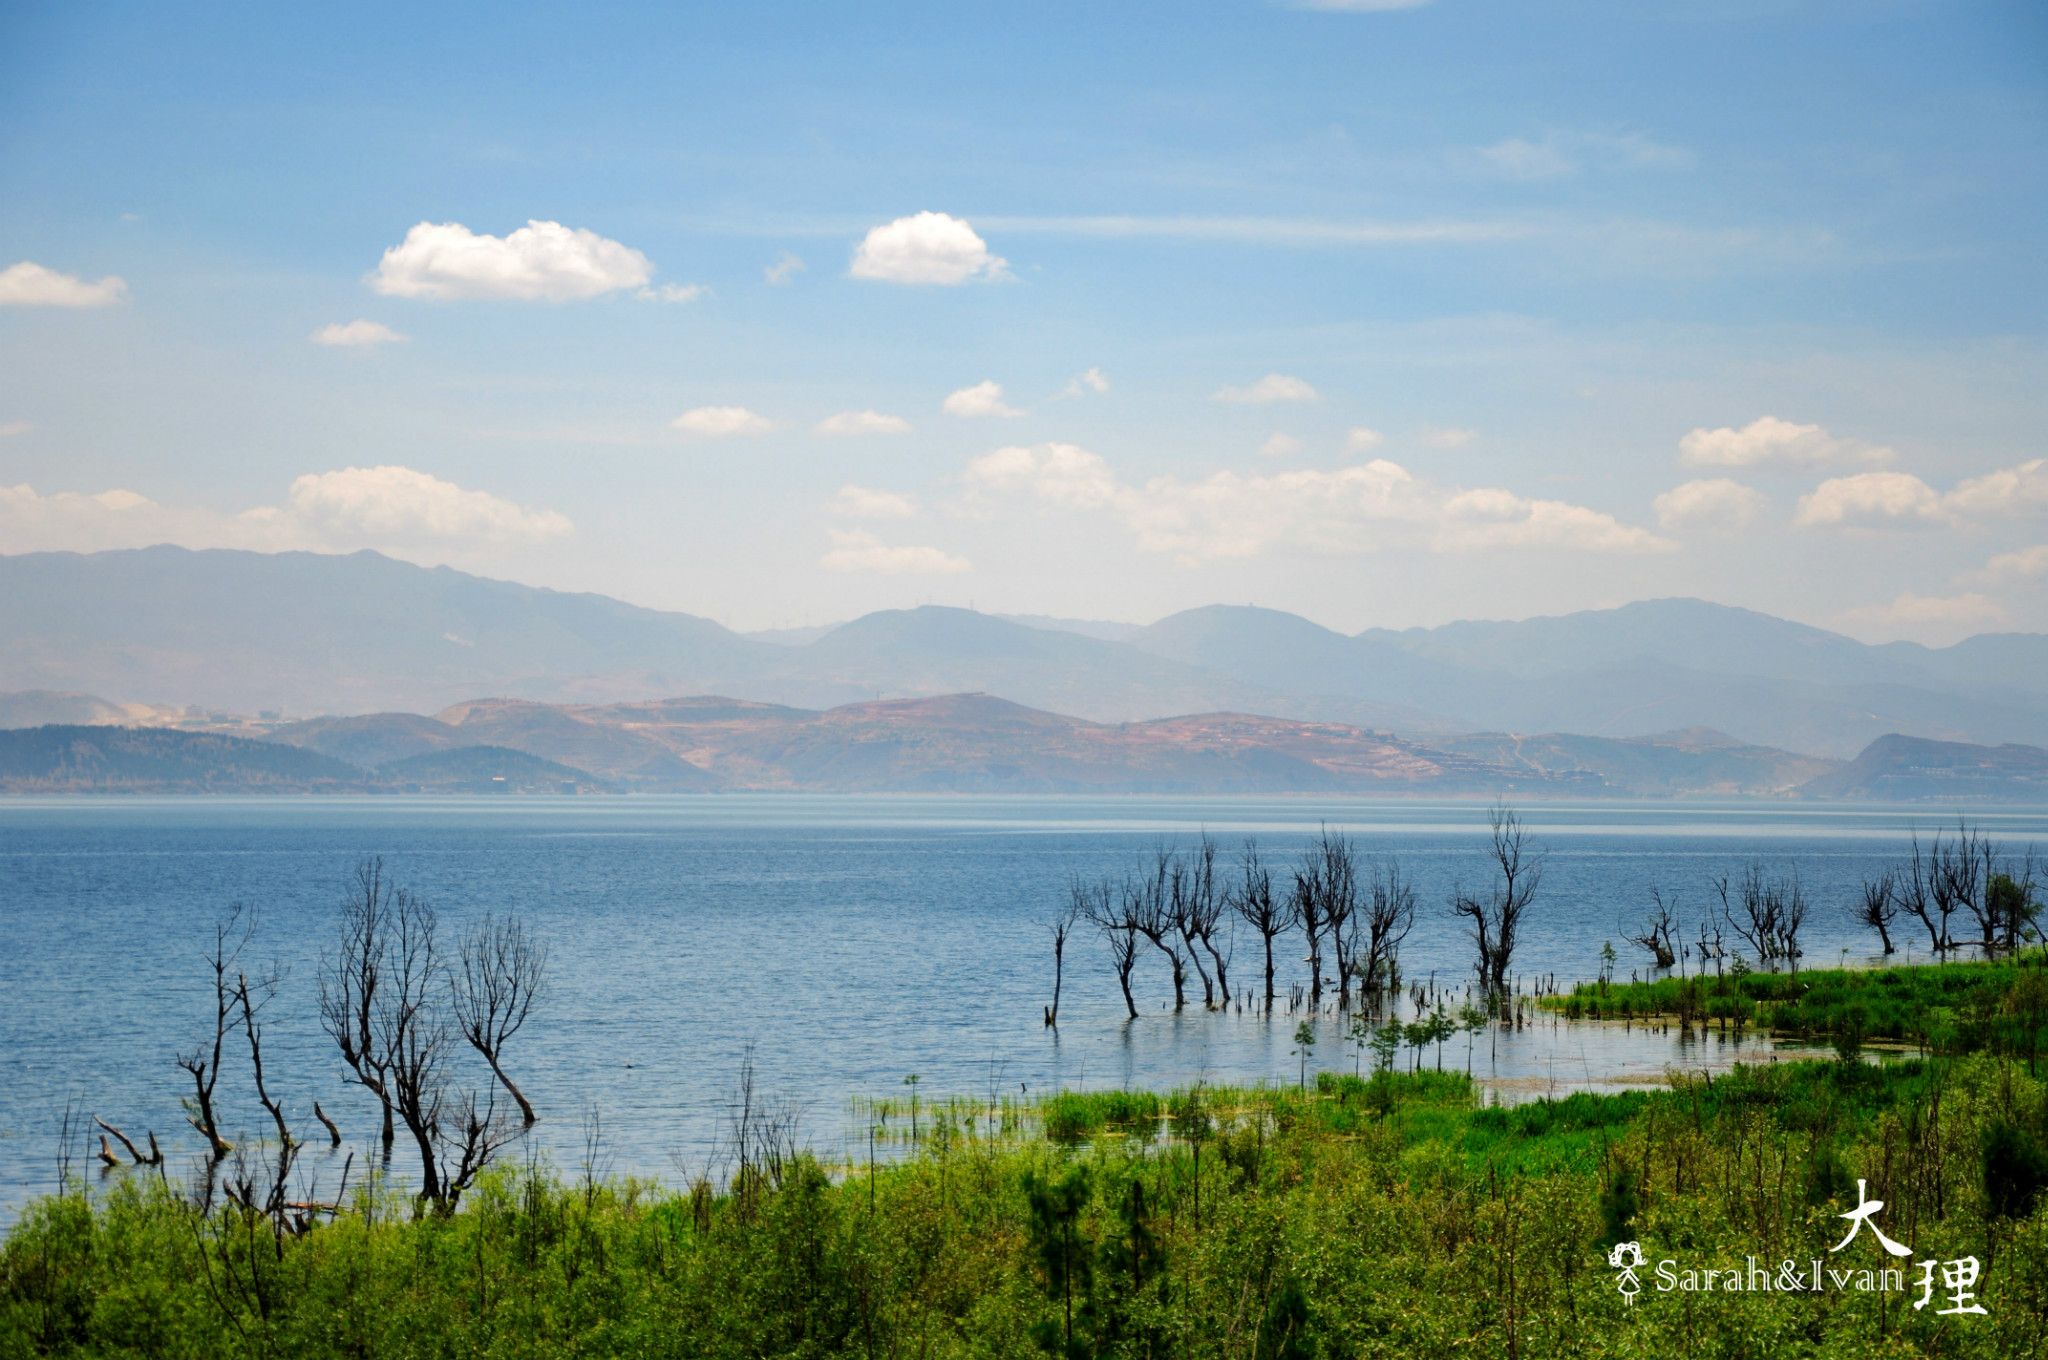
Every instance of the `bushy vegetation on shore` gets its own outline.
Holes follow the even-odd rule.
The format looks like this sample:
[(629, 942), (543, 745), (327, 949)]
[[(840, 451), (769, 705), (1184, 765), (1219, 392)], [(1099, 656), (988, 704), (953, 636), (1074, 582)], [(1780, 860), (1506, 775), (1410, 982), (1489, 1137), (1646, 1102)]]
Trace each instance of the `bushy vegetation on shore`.
[[(914, 1145), (880, 1167), (772, 1148), (725, 1179), (674, 1189), (501, 1164), (451, 1214), (420, 1210), (394, 1187), (372, 1186), (301, 1233), (219, 1198), (204, 1214), (173, 1183), (140, 1171), (34, 1203), (6, 1239), (0, 1301), (0, 1356), (1005, 1356), (1216, 1356), (1260, 1360), (1384, 1356), (2038, 1356), (2048, 1351), (2048, 1097), (2023, 1061), (1989, 1052), (1954, 1058), (1765, 1064), (1713, 1079), (1674, 1077), (1668, 1089), (1487, 1108), (1459, 1073), (1322, 1075), (1313, 1088), (1069, 1094), (977, 1117), (970, 1102), (925, 1106)], [(1912, 1309), (1917, 1271), (1893, 1292), (1659, 1292), (1654, 1263), (1738, 1271), (1751, 1259), (1877, 1268), (1975, 1256), (1977, 1315)], [(1874, 1223), (1914, 1252), (1903, 1264), (1884, 1256), (1868, 1231), (1835, 1256), (1861, 1178), (1886, 1207)], [(1641, 1241), (1643, 1294), (1626, 1304), (1606, 1248)]]
[(1542, 1004), (1572, 1019), (1663, 1020), (1726, 1031), (1745, 1027), (1786, 1037), (1835, 1040), (1849, 1048), (1875, 1040), (1941, 1054), (1990, 1050), (2033, 1060), (2048, 1043), (2048, 960), (2032, 955), (1989, 962), (1959, 962), (1879, 970), (1824, 969), (1774, 973), (1738, 970), (1720, 976), (1666, 977), (1650, 981), (1581, 983), (1567, 996), (1542, 999)]

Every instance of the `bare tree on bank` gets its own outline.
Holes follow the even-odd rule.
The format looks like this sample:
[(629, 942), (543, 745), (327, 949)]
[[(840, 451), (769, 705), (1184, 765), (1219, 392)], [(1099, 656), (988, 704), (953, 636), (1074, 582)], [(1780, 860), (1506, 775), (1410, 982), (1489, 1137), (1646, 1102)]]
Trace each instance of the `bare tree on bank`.
[(1238, 878), (1226, 897), (1230, 909), (1261, 937), (1264, 953), (1264, 1007), (1270, 1012), (1275, 995), (1273, 939), (1288, 928), (1290, 913), (1286, 905), (1275, 897), (1270, 873), (1263, 864), (1254, 840), (1247, 838), (1240, 853)]
[(1875, 930), (1880, 936), (1883, 954), (1889, 956), (1895, 952), (1889, 929), (1900, 913), (1901, 907), (1895, 888), (1894, 872), (1888, 869), (1873, 879), (1865, 879), (1861, 886), (1861, 900), (1857, 910), (1857, 919), (1859, 923)]
[(458, 967), (452, 974), (454, 1016), (462, 1036), (485, 1060), (495, 1077), (517, 1105), (526, 1127), (537, 1121), (531, 1103), (504, 1072), (500, 1057), (504, 1046), (523, 1026), (546, 986), (547, 945), (529, 936), (518, 919), (487, 914), (460, 942)]
[(1802, 952), (1798, 939), (1809, 905), (1796, 870), (1786, 879), (1765, 878), (1761, 865), (1752, 860), (1732, 892), (1726, 875), (1715, 881), (1725, 919), (1736, 934), (1748, 943), (1763, 965), (1775, 972), (1781, 963), (1788, 963), (1795, 974)]
[(1930, 947), (1938, 961), (1955, 947), (1949, 931), (1949, 916), (1954, 904), (1937, 895), (1934, 889), (1938, 877), (1933, 862), (1942, 855), (1941, 836), (1937, 830), (1932, 846), (1924, 854), (1916, 832), (1912, 834), (1910, 859), (1896, 880), (1895, 893), (1902, 906), (1919, 920), (1930, 936)]
[(1063, 962), (1064, 948), (1074, 926), (1087, 912), (1089, 902), (1088, 893), (1077, 873), (1070, 881), (1068, 901), (1053, 917), (1048, 924), (1052, 939), (1055, 956), (1055, 991), (1051, 1004), (1044, 1009), (1044, 1023), (1046, 1027), (1056, 1027), (1063, 980)]
[(331, 961), (322, 968), (319, 980), (319, 1006), (324, 1029), (335, 1041), (355, 1081), (378, 1098), (382, 1112), (381, 1140), (388, 1153), (395, 1139), (394, 1108), (385, 1053), (379, 1042), (377, 1021), (389, 944), (394, 888), (384, 875), (381, 858), (370, 858), (355, 869), (353, 888), (342, 904), (342, 939)]
[(1489, 851), (1498, 878), (1484, 898), (1458, 891), (1453, 898), (1453, 912), (1469, 919), (1478, 957), (1478, 970), (1482, 988), (1493, 999), (1506, 995), (1508, 974), (1522, 921), (1542, 880), (1542, 857), (1529, 847), (1526, 829), (1512, 809), (1500, 803), (1489, 811)]
[(1152, 945), (1167, 956), (1171, 966), (1176, 1010), (1184, 1009), (1186, 958), (1175, 938), (1176, 931), (1169, 879), (1173, 869), (1172, 855), (1163, 847), (1156, 854), (1154, 868), (1149, 876), (1127, 881), (1124, 890), (1125, 914)]
[(1201, 927), (1200, 915), (1205, 908), (1199, 900), (1205, 889), (1213, 895), (1213, 879), (1202, 885), (1199, 863), (1191, 864), (1174, 851), (1165, 871), (1167, 915), (1202, 984), (1205, 1009), (1215, 1009), (1216, 1002), (1213, 982), (1201, 959), (1200, 937)]
[(259, 975), (253, 985), (246, 974), (237, 972), (235, 999), (241, 1011), (241, 1021), (249, 1046), (256, 1093), (260, 1104), (271, 1117), (277, 1130), (280, 1158), (288, 1159), (298, 1144), (288, 1128), (281, 1104), (270, 1094), (266, 1082), (262, 1051), (262, 1031), (258, 1018), (260, 1013), (276, 995), (283, 976), (280, 969), (273, 967)]
[(1128, 908), (1130, 895), (1106, 878), (1084, 890), (1076, 883), (1077, 895), (1085, 891), (1084, 915), (1103, 935), (1110, 947), (1113, 964), (1127, 1008), (1129, 1018), (1134, 1019), (1139, 1015), (1129, 984), (1137, 958), (1138, 927)]
[(1677, 956), (1673, 933), (1677, 923), (1675, 911), (1676, 899), (1667, 905), (1658, 888), (1651, 887), (1653, 906), (1636, 933), (1630, 933), (1625, 925), (1622, 930), (1624, 938), (1651, 953), (1657, 969), (1668, 970), (1674, 966)]
[(214, 1012), (210, 1037), (188, 1052), (177, 1055), (175, 1061), (193, 1079), (194, 1093), (187, 1119), (207, 1140), (212, 1161), (217, 1163), (233, 1151), (220, 1132), (214, 1100), (226, 1038), (236, 1024), (236, 993), (231, 977), (254, 928), (254, 916), (238, 903), (214, 925), (214, 945), (204, 958), (212, 977)]
[(1415, 890), (1403, 877), (1397, 860), (1389, 855), (1375, 864), (1361, 901), (1365, 939), (1363, 956), (1357, 966), (1362, 989), (1368, 989), (1376, 999), (1390, 983), (1398, 950), (1415, 920)]

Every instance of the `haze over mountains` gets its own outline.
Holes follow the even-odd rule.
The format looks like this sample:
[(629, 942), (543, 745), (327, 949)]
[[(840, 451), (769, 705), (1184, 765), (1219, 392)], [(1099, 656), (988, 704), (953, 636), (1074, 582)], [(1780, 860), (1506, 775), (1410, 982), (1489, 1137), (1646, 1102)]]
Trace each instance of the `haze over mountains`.
[(298, 715), (437, 711), (485, 697), (599, 706), (708, 694), (818, 711), (864, 700), (984, 692), (1034, 709), (1108, 724), (1223, 712), (1351, 725), (1443, 744), (1460, 733), (1507, 732), (1630, 738), (1708, 727), (1738, 744), (1848, 760), (1887, 732), (1950, 742), (2048, 744), (2048, 636), (1987, 634), (1942, 650), (1901, 643), (1874, 648), (1823, 630), (1697, 600), (1660, 600), (1554, 618), (1343, 635), (1281, 611), (1221, 606), (1186, 611), (1144, 627), (1030, 618), (1027, 622), (945, 607), (881, 612), (805, 637), (748, 637), (701, 618), (415, 566), (378, 555), (265, 554), (158, 547), (124, 552), (0, 556), (0, 691), (44, 690), (97, 696), (118, 705), (149, 702)]

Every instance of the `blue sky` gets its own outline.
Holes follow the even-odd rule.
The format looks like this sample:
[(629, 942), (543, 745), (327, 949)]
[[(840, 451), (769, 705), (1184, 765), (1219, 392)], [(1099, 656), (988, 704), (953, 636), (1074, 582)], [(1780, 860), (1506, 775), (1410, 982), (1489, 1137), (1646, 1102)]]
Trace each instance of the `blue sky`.
[(0, 551), (183, 543), (338, 551), (360, 547), (767, 628), (922, 602), (1139, 621), (1214, 600), (1274, 605), (1347, 629), (1548, 613), (1680, 593), (1759, 608), (1875, 639), (2048, 628), (2048, 367), (2043, 350), (2048, 18), (2023, 3), (1486, 4), (1322, 9), (1247, 2), (1162, 5), (353, 6), (7, 5), (0, 29)]

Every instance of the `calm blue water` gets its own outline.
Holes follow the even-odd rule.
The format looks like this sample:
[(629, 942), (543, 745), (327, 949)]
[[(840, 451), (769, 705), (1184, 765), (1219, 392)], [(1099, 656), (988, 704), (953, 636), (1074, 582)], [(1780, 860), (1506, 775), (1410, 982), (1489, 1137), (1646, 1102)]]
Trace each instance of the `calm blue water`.
[[(1470, 948), (1443, 903), (1455, 883), (1484, 886), (1484, 808), (1474, 804), (1287, 800), (746, 796), (565, 799), (16, 799), (0, 801), (0, 1212), (51, 1184), (60, 1116), (68, 1099), (137, 1135), (154, 1128), (181, 1168), (197, 1142), (182, 1120), (173, 1051), (198, 1039), (211, 1013), (200, 956), (216, 914), (241, 901), (261, 913), (253, 958), (278, 960), (290, 974), (269, 1018), (267, 1065), (307, 1135), (316, 1096), (352, 1139), (372, 1133), (373, 1101), (349, 1085), (314, 1012), (316, 970), (351, 866), (370, 854), (434, 902), (451, 933), (485, 909), (518, 913), (551, 943), (553, 992), (507, 1061), (544, 1116), (535, 1138), (565, 1167), (583, 1159), (582, 1112), (598, 1108), (613, 1168), (665, 1177), (712, 1162), (735, 1069), (752, 1044), (763, 1086), (800, 1104), (809, 1141), (834, 1155), (846, 1146), (849, 1096), (900, 1095), (909, 1072), (929, 1094), (1295, 1078), (1291, 1019), (1163, 1010), (1172, 993), (1160, 955), (1140, 963), (1143, 1019), (1127, 1024), (1101, 942), (1086, 932), (1071, 945), (1061, 1029), (1041, 1027), (1052, 974), (1044, 926), (1071, 874), (1122, 873), (1162, 840), (1211, 831), (1230, 852), (1249, 833), (1281, 871), (1324, 821), (1399, 859), (1421, 889), (1421, 918), (1402, 956), (1409, 977), (1463, 980)], [(1875, 943), (1848, 920), (1857, 881), (1954, 812), (1755, 804), (1535, 805), (1523, 810), (1549, 860), (1517, 972), (1591, 977), (1602, 940), (1615, 939), (1624, 973), (1642, 957), (1621, 944), (1617, 918), (1638, 912), (1653, 884), (1678, 895), (1688, 921), (1710, 901), (1709, 879), (1757, 856), (1776, 869), (1796, 867), (1817, 905), (1807, 935), (1808, 966), (1865, 958)], [(1508, 1091), (1655, 1077), (1668, 1062), (1728, 1062), (1732, 1052), (1585, 1024), (1507, 1036), (1490, 1062)], [(1971, 813), (2009, 846), (2048, 841), (2048, 809)], [(229, 1133), (264, 1127), (239, 1056), (223, 1083)], [(1318, 1066), (1351, 1067), (1333, 1016), (1316, 1051)], [(1255, 986), (1257, 938), (1238, 938), (1233, 983)], [(1300, 978), (1299, 947), (1286, 950), (1282, 986)], [(307, 1169), (335, 1178), (323, 1148)]]

